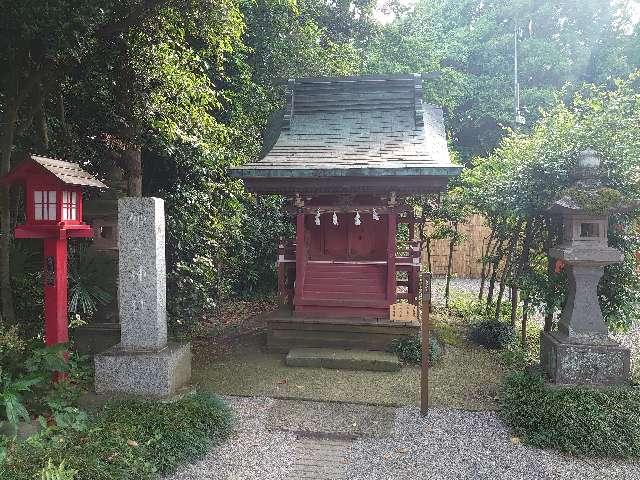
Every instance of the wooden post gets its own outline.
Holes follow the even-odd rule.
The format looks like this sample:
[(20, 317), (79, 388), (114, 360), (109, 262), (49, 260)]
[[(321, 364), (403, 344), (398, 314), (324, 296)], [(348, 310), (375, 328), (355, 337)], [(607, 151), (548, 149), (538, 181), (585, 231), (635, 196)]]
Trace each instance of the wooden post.
[(387, 299), (390, 305), (391, 304), (395, 303), (397, 298), (396, 271), (396, 248), (397, 214), (391, 211), (388, 215), (388, 242), (387, 277)]
[(284, 237), (279, 237), (278, 252), (277, 269), (278, 275), (278, 295), (281, 307), (287, 305), (287, 290), (285, 280), (286, 275), (285, 252), (285, 241)]
[(420, 254), (421, 254), (418, 240), (412, 240), (410, 243), (410, 255), (412, 264), (409, 274), (409, 302), (417, 306), (418, 304), (420, 262)]
[(301, 299), (303, 295), (303, 288), (305, 273), (306, 254), (305, 243), (305, 213), (298, 213), (296, 219), (296, 268), (295, 291), (295, 299)]
[(431, 297), (431, 272), (425, 272), (422, 276), (422, 323), (421, 328), (422, 350), (421, 377), (421, 415), (426, 416), (428, 409), (428, 401), (429, 396), (428, 389), (429, 359), (429, 321)]
[(45, 345), (50, 346), (68, 342), (68, 309), (67, 298), (68, 294), (67, 277), (67, 239), (47, 238), (44, 242), (44, 269), (43, 273), (44, 287), (45, 339)]

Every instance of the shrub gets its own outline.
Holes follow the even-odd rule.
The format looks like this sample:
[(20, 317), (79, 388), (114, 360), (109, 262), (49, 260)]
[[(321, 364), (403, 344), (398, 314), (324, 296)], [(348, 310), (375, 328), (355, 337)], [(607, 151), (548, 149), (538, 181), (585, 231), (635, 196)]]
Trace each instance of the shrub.
[(230, 411), (218, 398), (207, 394), (194, 394), (172, 403), (161, 403), (138, 400), (120, 401), (108, 404), (103, 410), (85, 429), (80, 431), (69, 428), (49, 428), (43, 433), (8, 448), (4, 469), (0, 469), (0, 479), (33, 480), (46, 465), (45, 458), (55, 465), (64, 464), (67, 469), (78, 471), (73, 480), (111, 480), (116, 479), (147, 480), (172, 471), (180, 464), (200, 456), (227, 436), (231, 425)]
[(640, 388), (617, 388), (597, 389), (582, 387), (546, 387), (542, 376), (538, 373), (516, 372), (506, 377), (500, 391), (499, 400), (501, 417), (527, 444), (542, 448), (553, 448), (566, 452), (577, 454), (612, 457), (640, 456)]
[[(454, 291), (450, 299), (448, 308), (450, 313), (456, 316), (473, 322), (486, 318), (492, 318), (495, 316), (496, 306), (494, 302), (487, 307), (486, 301), (478, 299), (476, 294), (465, 291)], [(510, 318), (511, 312), (511, 304), (508, 300), (501, 303), (500, 313), (502, 318)], [(521, 308), (516, 312), (519, 318), (521, 315)]]
[[(397, 354), (400, 360), (407, 364), (420, 364), (422, 360), (422, 341), (419, 335), (409, 337), (405, 337), (400, 339), (396, 339), (392, 342), (391, 349), (392, 352)], [(429, 339), (429, 359), (431, 363), (436, 363), (442, 356), (444, 354), (443, 347), (435, 336), (431, 335)]]
[(515, 332), (511, 326), (502, 322), (491, 320), (483, 320), (472, 325), (469, 334), (470, 340), (474, 343), (489, 349), (502, 349), (511, 343), (515, 337)]

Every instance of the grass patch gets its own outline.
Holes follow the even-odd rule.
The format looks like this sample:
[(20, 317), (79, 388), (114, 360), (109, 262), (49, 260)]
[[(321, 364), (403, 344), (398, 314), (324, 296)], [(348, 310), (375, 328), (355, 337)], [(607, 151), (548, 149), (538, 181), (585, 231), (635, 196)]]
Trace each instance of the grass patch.
[(581, 387), (546, 387), (542, 375), (537, 373), (515, 372), (507, 376), (501, 388), (499, 399), (501, 417), (527, 444), (542, 448), (553, 448), (561, 451), (575, 454), (604, 457), (640, 457), (640, 388), (617, 388), (597, 389)]
[(8, 449), (5, 463), (0, 471), (0, 479), (29, 480), (40, 477), (41, 470), (50, 465), (64, 465), (67, 469), (78, 471), (73, 480), (149, 480), (173, 471), (179, 465), (199, 457), (227, 437), (231, 426), (231, 413), (227, 406), (214, 395), (204, 393), (191, 395), (172, 403), (162, 403), (139, 400), (123, 400), (110, 403), (83, 429), (48, 429), (24, 442), (11, 445)]

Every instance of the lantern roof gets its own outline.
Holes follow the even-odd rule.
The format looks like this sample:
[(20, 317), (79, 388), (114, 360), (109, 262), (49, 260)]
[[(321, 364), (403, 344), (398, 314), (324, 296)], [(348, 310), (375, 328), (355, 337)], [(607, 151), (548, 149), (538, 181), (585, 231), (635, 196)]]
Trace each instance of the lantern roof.
[(20, 180), (25, 180), (27, 176), (33, 175), (32, 166), (36, 166), (55, 177), (61, 182), (66, 185), (70, 185), (99, 188), (108, 188), (106, 185), (87, 172), (75, 163), (34, 155), (29, 155), (26, 159), (14, 168), (2, 181), (6, 183), (10, 183)]
[(288, 80), (286, 93), (287, 101), (285, 110), (272, 125), (273, 139), (266, 138), (265, 156), (259, 161), (233, 168), (230, 175), (243, 179), (249, 190), (274, 193), (311, 190), (324, 183), (327, 189), (356, 188), (371, 184), (400, 191), (439, 191), (445, 188), (449, 177), (459, 174), (463, 167), (452, 165), (448, 150), (442, 110), (434, 106), (422, 104), (422, 75), (384, 75), (386, 76), (300, 78)]

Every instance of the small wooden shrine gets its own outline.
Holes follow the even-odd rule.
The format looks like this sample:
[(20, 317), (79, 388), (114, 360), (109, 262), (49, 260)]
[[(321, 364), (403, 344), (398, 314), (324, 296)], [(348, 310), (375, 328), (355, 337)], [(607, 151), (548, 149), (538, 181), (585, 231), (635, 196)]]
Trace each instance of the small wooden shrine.
[[(284, 303), (291, 307), (291, 315), (281, 314), (271, 319), (269, 341), (271, 347), (343, 345), (382, 349), (392, 337), (414, 332), (418, 324), (389, 322), (390, 306), (402, 299), (416, 303), (420, 258), (413, 211), (404, 201), (412, 195), (444, 191), (450, 177), (459, 174), (461, 167), (451, 165), (441, 109), (422, 103), (422, 77), (418, 75), (290, 79), (286, 91), (286, 106), (279, 125), (272, 129), (275, 138), (267, 139), (264, 159), (232, 169), (232, 175), (243, 179), (248, 190), (260, 194), (279, 194), (288, 197), (287, 209), (296, 223), (296, 239), (282, 240), (279, 246), (279, 291)], [(397, 239), (398, 225), (408, 223), (409, 244), (399, 245)]]

